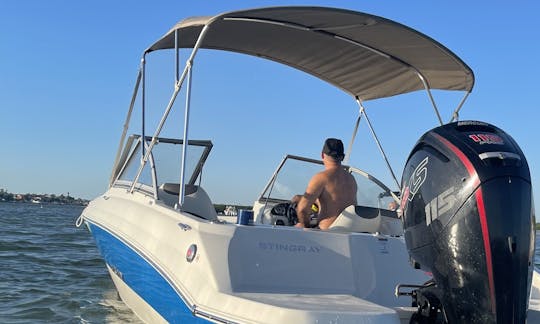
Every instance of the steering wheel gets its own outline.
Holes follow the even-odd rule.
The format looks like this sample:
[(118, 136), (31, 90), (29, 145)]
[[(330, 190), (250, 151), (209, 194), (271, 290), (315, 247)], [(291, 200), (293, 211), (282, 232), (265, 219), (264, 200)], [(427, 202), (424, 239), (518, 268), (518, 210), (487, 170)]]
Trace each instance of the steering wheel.
[(293, 226), (297, 224), (298, 223), (298, 219), (296, 211), (297, 203), (291, 203), (293, 202), (287, 204), (287, 206), (285, 216), (286, 216), (290, 226)]

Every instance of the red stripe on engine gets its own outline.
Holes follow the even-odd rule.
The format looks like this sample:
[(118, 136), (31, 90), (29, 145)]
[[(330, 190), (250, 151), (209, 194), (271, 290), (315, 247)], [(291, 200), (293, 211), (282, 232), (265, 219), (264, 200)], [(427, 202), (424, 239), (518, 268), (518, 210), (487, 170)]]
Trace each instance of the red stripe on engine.
[[(492, 313), (496, 315), (496, 305), (492, 258), (489, 236), (489, 232), (486, 213), (481, 188), (478, 188), (475, 193), (482, 232), (484, 246), (486, 259), (486, 264), (488, 275), (489, 286), (490, 292)], [(445, 145), (457, 156), (466, 168), (472, 181), (473, 187), (479, 186), (480, 182), (476, 170), (470, 161), (462, 151), (446, 139), (435, 133), (435, 137), (441, 141)]]
[(491, 296), (491, 305), (493, 314), (497, 313), (496, 312), (494, 284), (493, 271), (492, 262), (491, 249), (489, 239), (489, 233), (486, 214), (485, 209), (481, 187), (480, 189), (479, 187), (475, 194), (476, 196), (477, 204), (481, 225), (483, 236), (484, 246), (485, 250), (489, 284)]
[(466, 168), (473, 182), (474, 183), (472, 183), (474, 187), (478, 186), (480, 184), (478, 176), (474, 167), (470, 161), (465, 155), (465, 154), (449, 141), (438, 134), (435, 133), (435, 136), (449, 148), (451, 149), (453, 153), (457, 155), (460, 160), (464, 165)]

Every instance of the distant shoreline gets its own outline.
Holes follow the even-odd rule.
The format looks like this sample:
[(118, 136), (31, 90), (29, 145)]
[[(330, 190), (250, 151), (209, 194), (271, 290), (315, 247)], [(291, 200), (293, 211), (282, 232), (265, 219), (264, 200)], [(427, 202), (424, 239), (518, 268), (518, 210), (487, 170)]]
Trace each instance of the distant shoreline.
[(44, 202), (34, 203), (30, 201), (5, 201), (0, 199), (0, 204), (4, 203), (9, 204), (29, 204), (38, 206), (41, 205), (62, 205), (79, 206), (83, 206), (83, 207), (88, 205), (88, 202), (72, 202), (68, 203), (56, 202)]
[(3, 189), (0, 189), (0, 202), (28, 203), (41, 204), (57, 204), (80, 205), (84, 206), (88, 204), (89, 200), (84, 199), (80, 198), (75, 198), (70, 196), (69, 191), (66, 195), (62, 194), (58, 195), (54, 194), (43, 194), (27, 193), (23, 194), (19, 193), (11, 193)]

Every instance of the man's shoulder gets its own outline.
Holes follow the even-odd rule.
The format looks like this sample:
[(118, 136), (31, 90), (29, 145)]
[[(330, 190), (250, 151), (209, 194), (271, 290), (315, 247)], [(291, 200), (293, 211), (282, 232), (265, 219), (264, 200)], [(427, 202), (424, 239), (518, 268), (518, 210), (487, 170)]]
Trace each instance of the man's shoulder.
[(315, 174), (314, 177), (317, 177), (321, 179), (326, 179), (333, 173), (332, 170), (324, 170)]
[(313, 175), (312, 179), (311, 177), (311, 182), (314, 183), (322, 184), (326, 183), (329, 178), (329, 174), (326, 169)]

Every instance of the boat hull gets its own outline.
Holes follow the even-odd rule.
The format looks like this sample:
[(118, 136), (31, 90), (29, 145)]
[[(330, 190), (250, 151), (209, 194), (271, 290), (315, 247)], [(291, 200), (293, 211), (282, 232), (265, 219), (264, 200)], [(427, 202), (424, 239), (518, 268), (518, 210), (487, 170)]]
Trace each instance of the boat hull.
[(153, 264), (135, 247), (126, 242), (93, 223), (87, 222), (88, 227), (94, 238), (101, 254), (105, 260), (112, 279), (123, 301), (136, 313), (138, 317), (147, 322), (154, 323), (207, 323), (208, 321), (195, 317), (178, 292), (173, 289), (174, 285), (164, 275), (157, 264)]
[[(127, 194), (125, 190), (111, 189), (107, 194), (94, 200), (83, 212), (83, 216), (107, 265), (111, 277), (123, 301), (144, 321), (150, 323), (232, 322), (237, 323), (309, 323), (317, 322), (362, 323), (408, 323), (416, 308), (410, 307), (410, 299), (406, 297), (397, 298), (393, 295), (395, 284), (420, 284), (431, 278), (421, 271), (412, 269), (408, 263), (408, 257), (403, 238), (357, 233), (333, 233), (274, 226), (247, 226), (209, 222), (157, 204), (152, 198), (139, 194)], [(535, 270), (532, 284), (528, 317), (529, 322), (540, 318), (540, 277)], [(192, 262), (187, 261), (186, 252), (193, 243), (199, 247)], [(333, 276), (321, 277), (321, 273), (334, 272)]]
[[(340, 323), (406, 323), (414, 311), (407, 297), (395, 298), (394, 289), (397, 283), (421, 284), (429, 278), (426, 273), (410, 268), (403, 238), (355, 233), (337, 233), (272, 226), (246, 226), (206, 221), (161, 205), (151, 198), (138, 193), (129, 194), (122, 190), (113, 188), (104, 196), (93, 201), (82, 214), (105, 261), (122, 299), (144, 321), (152, 323), (167, 322), (176, 323), (180, 322), (293, 323), (311, 323), (315, 321), (334, 321), (338, 318)], [(187, 261), (186, 254), (191, 245), (197, 245), (197, 252), (192, 262)]]

